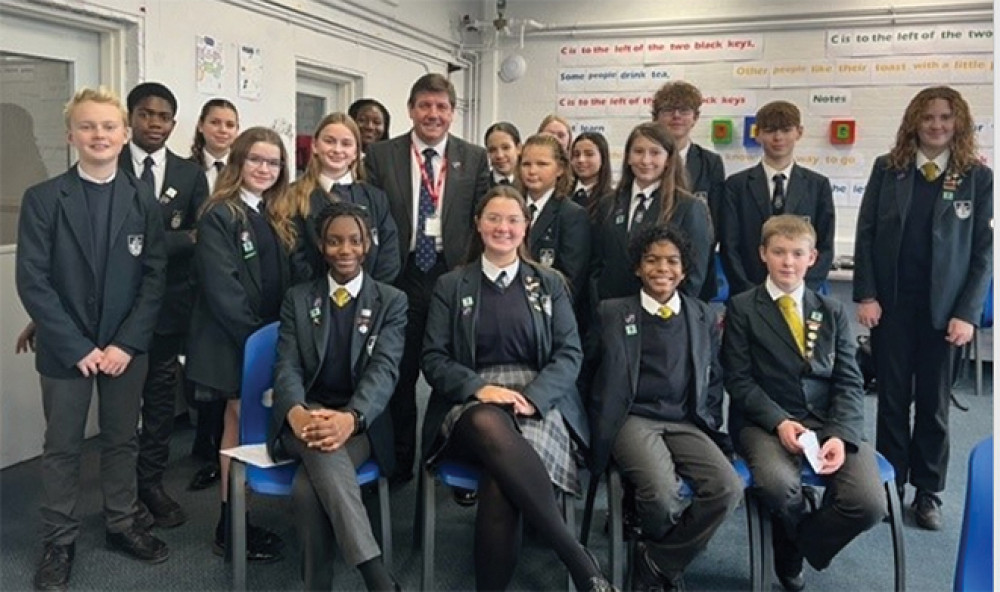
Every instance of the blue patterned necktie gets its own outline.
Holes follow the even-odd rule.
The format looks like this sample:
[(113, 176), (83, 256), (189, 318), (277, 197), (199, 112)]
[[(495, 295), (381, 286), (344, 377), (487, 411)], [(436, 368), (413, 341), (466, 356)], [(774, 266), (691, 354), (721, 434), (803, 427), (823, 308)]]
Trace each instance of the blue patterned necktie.
[(434, 216), (435, 208), (429, 188), (435, 183), (433, 161), (436, 151), (430, 147), (423, 151), (423, 165), (426, 178), (421, 179), (419, 195), (417, 236), (415, 250), (415, 259), (417, 267), (425, 273), (434, 266), (437, 260), (435, 238), (426, 234), (427, 219)]

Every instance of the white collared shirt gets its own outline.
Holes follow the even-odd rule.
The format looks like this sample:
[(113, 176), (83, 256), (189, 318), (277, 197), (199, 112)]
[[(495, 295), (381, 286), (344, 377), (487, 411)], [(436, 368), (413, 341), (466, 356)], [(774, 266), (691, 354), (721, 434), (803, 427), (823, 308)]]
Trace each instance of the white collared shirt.
[(765, 173), (767, 185), (768, 185), (768, 196), (773, 198), (775, 186), (774, 176), (778, 174), (785, 174), (784, 191), (784, 195), (788, 196), (789, 190), (788, 191), (793, 167), (795, 166), (794, 161), (782, 170), (775, 169), (762, 160), (761, 164)]
[[(409, 249), (412, 253), (415, 249), (418, 231), (419, 215), (419, 198), (422, 182), (421, 169), (423, 165), (423, 151), (427, 148), (433, 148), (437, 153), (432, 162), (435, 175), (432, 189), (437, 188), (440, 182), (441, 192), (436, 208), (436, 213), (440, 218), (443, 202), (443, 197), (445, 190), (446, 176), (443, 184), (439, 181), (444, 172), (443, 167), (448, 137), (447, 133), (442, 141), (433, 146), (427, 144), (420, 139), (415, 132), (411, 131), (410, 135), (412, 147), (410, 151), (412, 192), (412, 217), (411, 238)], [(412, 152), (415, 147), (416, 155)], [(439, 245), (441, 240), (436, 241)]]
[(640, 290), (640, 301), (643, 309), (651, 315), (658, 316), (660, 307), (665, 305), (675, 315), (680, 314), (682, 303), (679, 294), (676, 289), (670, 299), (665, 303), (661, 303), (648, 294), (645, 290)]
[(631, 228), (634, 215), (639, 203), (637, 196), (642, 193), (645, 197), (645, 202), (647, 213), (651, 206), (653, 193), (660, 187), (660, 181), (657, 181), (644, 189), (640, 190), (637, 183), (633, 182), (631, 190), (631, 198), (629, 208), (628, 224), (627, 228)]
[(214, 165), (217, 162), (221, 162), (228, 165), (229, 153), (228, 151), (223, 157), (219, 158), (213, 157), (207, 150), (203, 150), (203, 167), (208, 185), (209, 189), (209, 193), (213, 192), (218, 176), (219, 172)]
[(505, 181), (509, 184), (514, 185), (514, 174), (506, 175), (495, 170), (491, 171), (493, 177), (494, 183), (498, 185)]
[(483, 272), (491, 282), (496, 282), (497, 278), (501, 272), (506, 272), (508, 286), (516, 278), (519, 270), (520, 261), (517, 257), (512, 264), (504, 267), (499, 267), (491, 262), (483, 255), (481, 258), (481, 264)]
[(328, 273), (329, 296), (332, 298), (338, 288), (344, 287), (352, 299), (356, 299), (360, 292), (364, 278), (364, 272), (360, 271), (357, 276), (350, 280), (345, 284), (340, 284)]
[(535, 200), (529, 196), (527, 196), (527, 201), (529, 208), (533, 205), (536, 207), (531, 221), (533, 224), (538, 218), (541, 212), (554, 193), (554, 187), (544, 193), (539, 199)]
[(918, 174), (922, 174), (921, 168), (926, 162), (933, 161), (937, 166), (939, 176), (946, 171), (950, 157), (950, 149), (946, 149), (934, 159), (930, 159), (926, 156), (918, 149), (916, 154), (915, 164)]
[(241, 187), (240, 192), (240, 198), (245, 204), (258, 213), (263, 213), (263, 198)]
[(77, 170), (78, 174), (82, 180), (101, 185), (109, 183), (115, 179), (117, 171), (117, 167), (110, 175), (110, 176), (102, 180), (95, 177), (85, 172), (82, 167), (78, 163)]
[(686, 165), (687, 159), (690, 149), (692, 145), (692, 142), (688, 141), (686, 145), (678, 151), (678, 155), (680, 159), (682, 164)]
[(354, 183), (352, 171), (347, 170), (344, 175), (336, 179), (332, 179), (324, 174), (320, 174), (319, 179), (319, 184), (328, 192), (333, 192), (333, 185), (337, 184), (348, 185)]
[(129, 146), (135, 176), (140, 179), (144, 168), (144, 162), (147, 155), (152, 157), (153, 161), (152, 171), (154, 178), (154, 197), (159, 198), (163, 191), (166, 159), (166, 147), (162, 147), (152, 154), (146, 152), (130, 141)]
[(582, 189), (586, 192), (588, 196), (591, 194), (592, 190), (596, 183), (593, 183), (589, 185), (585, 185), (581, 180), (577, 180), (574, 188), (571, 195), (575, 195), (578, 191)]
[(787, 295), (791, 296), (795, 304), (796, 310), (800, 318), (804, 319), (803, 298), (805, 287), (804, 281), (794, 290), (790, 293), (785, 292), (775, 284), (769, 275), (765, 282), (765, 287), (772, 300), (776, 301), (782, 296)]

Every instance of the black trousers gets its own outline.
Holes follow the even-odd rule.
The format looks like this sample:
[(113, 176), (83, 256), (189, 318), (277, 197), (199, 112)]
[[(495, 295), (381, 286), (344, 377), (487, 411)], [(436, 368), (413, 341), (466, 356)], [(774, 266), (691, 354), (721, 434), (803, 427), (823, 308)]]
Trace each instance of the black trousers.
[[(935, 492), (944, 491), (949, 455), (948, 419), (952, 378), (954, 347), (945, 341), (946, 331), (934, 329), (930, 319), (929, 305), (925, 299), (901, 296), (893, 307), (884, 309), (879, 325), (872, 330), (872, 342), (875, 358), (878, 394), (878, 410), (876, 426), (876, 448), (895, 467), (897, 484), (910, 483), (919, 489)], [(911, 406), (914, 412), (911, 429)]]
[(415, 457), (417, 425), (416, 385), (420, 369), (420, 361), (430, 302), (435, 283), (439, 277), (447, 271), (444, 261), (443, 253), (439, 253), (437, 263), (425, 273), (416, 266), (414, 254), (410, 253), (395, 283), (397, 288), (406, 293), (408, 300), (408, 310), (404, 349), (397, 386), (389, 404), (395, 439), (396, 473), (401, 476), (411, 476)]
[(137, 463), (137, 483), (140, 490), (150, 489), (160, 484), (168, 462), (170, 438), (173, 428), (176, 398), (180, 384), (181, 371), (178, 358), (184, 339), (184, 334), (165, 335), (156, 333), (152, 339), (148, 357), (149, 365), (143, 390), (141, 411), (142, 427), (139, 436), (139, 451)]

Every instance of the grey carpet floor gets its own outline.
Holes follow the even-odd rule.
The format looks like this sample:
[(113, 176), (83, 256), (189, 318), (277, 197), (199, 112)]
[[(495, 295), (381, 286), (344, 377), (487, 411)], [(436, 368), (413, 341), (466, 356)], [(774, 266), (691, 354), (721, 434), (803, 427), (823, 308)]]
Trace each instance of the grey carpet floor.
[[(194, 430), (181, 424), (177, 429), (172, 448), (172, 460), (165, 479), (166, 487), (186, 509), (191, 519), (179, 528), (156, 531), (170, 546), (170, 560), (150, 567), (105, 550), (95, 442), (86, 443), (79, 510), (83, 521), (71, 583), (72, 590), (223, 590), (230, 587), (229, 567), (210, 552), (210, 541), (219, 510), (217, 489), (190, 492), (184, 488), (199, 464), (188, 456)], [(908, 590), (942, 591), (951, 589), (964, 501), (967, 459), (973, 444), (994, 433), (992, 375), (986, 374), (986, 396), (973, 397), (971, 382), (965, 379), (955, 393), (971, 409), (965, 413), (953, 408), (949, 486), (944, 495), (945, 527), (939, 532), (928, 532), (916, 528), (908, 516), (905, 531)], [(0, 471), (0, 590), (28, 590), (40, 552), (37, 500), (41, 494), (37, 459)], [(823, 573), (806, 569), (808, 591), (890, 590), (892, 586), (891, 540), (887, 526), (878, 526), (851, 543)], [(745, 590), (750, 588), (745, 514), (742, 506), (722, 527), (705, 552), (692, 563), (685, 577), (689, 590)], [(465, 590), (473, 588), (472, 561), (472, 531), (474, 511), (456, 506), (447, 491), (438, 487), (436, 590)], [(280, 532), (288, 544), (284, 560), (266, 565), (250, 565), (247, 586), (252, 590), (300, 590), (299, 557), (292, 520), (292, 509), (288, 499), (257, 496), (251, 501), (253, 521)], [(391, 567), (405, 590), (419, 588), (421, 552), (411, 545), (416, 486), (413, 481), (391, 493), (395, 564)], [(566, 588), (566, 573), (554, 553), (528, 534), (512, 585), (514, 590), (557, 590)], [(607, 568), (607, 538), (602, 531), (607, 510), (601, 487), (590, 545)], [(335, 590), (364, 589), (360, 576), (336, 558)], [(875, 398), (866, 397), (867, 432), (872, 439), (875, 411)], [(428, 395), (424, 386), (421, 392), (422, 404)]]

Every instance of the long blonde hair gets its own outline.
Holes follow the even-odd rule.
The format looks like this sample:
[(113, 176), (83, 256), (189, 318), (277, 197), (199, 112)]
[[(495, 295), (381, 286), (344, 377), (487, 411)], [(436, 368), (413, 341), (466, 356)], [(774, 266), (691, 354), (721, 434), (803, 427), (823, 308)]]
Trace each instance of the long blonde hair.
[[(320, 154), (314, 149), (302, 177), (297, 180), (291, 189), (291, 199), (295, 214), (306, 218), (311, 212), (310, 196), (316, 188), (320, 188), (320, 177), (323, 167)], [(344, 125), (355, 138), (357, 150), (355, 161), (350, 165), (350, 170), (355, 181), (364, 181), (364, 168), (360, 166), (360, 158), (362, 147), (360, 131), (355, 121), (349, 116), (341, 112), (335, 112), (327, 115), (320, 121), (315, 130), (313, 136), (314, 142), (318, 140), (323, 130), (329, 125), (338, 124)], [(331, 199), (338, 200), (334, 194)]]
[(216, 204), (225, 204), (236, 218), (245, 223), (247, 215), (241, 205), (242, 172), (252, 146), (259, 142), (271, 144), (279, 148), (282, 165), (277, 179), (262, 195), (267, 217), (283, 245), (289, 252), (295, 248), (297, 237), (296, 227), (292, 220), (293, 212), (289, 189), (289, 177), (287, 152), (280, 136), (274, 130), (264, 127), (252, 127), (241, 133), (232, 144), (227, 165), (220, 172), (213, 192), (202, 208), (202, 214)]
[(949, 145), (951, 156), (951, 168), (957, 172), (964, 173), (978, 161), (973, 122), (969, 105), (957, 90), (944, 86), (924, 88), (912, 99), (905, 111), (897, 133), (895, 144), (888, 156), (890, 167), (896, 170), (905, 170), (914, 165), (919, 147), (918, 129), (922, 118), (930, 103), (938, 98), (947, 101), (954, 116), (954, 135)]

